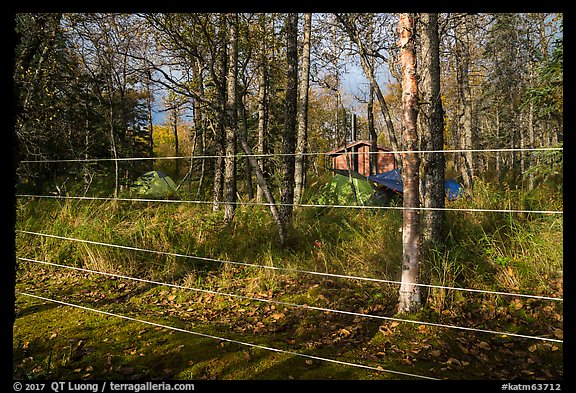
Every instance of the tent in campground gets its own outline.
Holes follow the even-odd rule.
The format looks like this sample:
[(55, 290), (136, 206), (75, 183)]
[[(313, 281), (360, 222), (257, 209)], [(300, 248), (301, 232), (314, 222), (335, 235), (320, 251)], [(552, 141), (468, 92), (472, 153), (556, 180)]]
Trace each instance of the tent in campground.
[[(385, 189), (399, 194), (403, 194), (403, 182), (400, 169), (394, 169), (386, 172), (370, 176), (368, 176), (368, 180), (378, 184)], [(459, 183), (452, 179), (445, 179), (444, 183), (446, 196), (448, 200), (452, 201), (465, 194), (463, 187)]]
[[(352, 170), (350, 178), (347, 171), (334, 170), (337, 174), (327, 183), (318, 199), (318, 204), (331, 205), (370, 205), (369, 201), (374, 192), (374, 189), (364, 176)], [(352, 181), (356, 195), (355, 199), (350, 181)]]
[(173, 180), (165, 173), (158, 171), (150, 171), (140, 176), (134, 183), (132, 189), (143, 196), (153, 198), (160, 198), (168, 196), (171, 194), (176, 192), (177, 187)]

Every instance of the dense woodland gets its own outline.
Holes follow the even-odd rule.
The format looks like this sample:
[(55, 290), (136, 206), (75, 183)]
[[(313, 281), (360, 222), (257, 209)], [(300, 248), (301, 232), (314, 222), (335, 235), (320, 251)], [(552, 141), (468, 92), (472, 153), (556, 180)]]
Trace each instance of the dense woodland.
[[(184, 155), (183, 144), (189, 145), (185, 155), (224, 155), (251, 151), (255, 153), (282, 153), (321, 152), (342, 145), (349, 132), (352, 112), (358, 115), (359, 138), (375, 139), (382, 144), (402, 151), (400, 51), (397, 14), (20, 14), (16, 16), (17, 47), (15, 53), (14, 86), (17, 102), (17, 160), (37, 160), (143, 157), (154, 156), (153, 107), (165, 112), (165, 126), (174, 130), (172, 156)], [(443, 149), (486, 149), (555, 146), (562, 143), (562, 69), (563, 49), (562, 14), (437, 14), (431, 22), (427, 14), (416, 15), (414, 34), (418, 77), (420, 81), (418, 147), (424, 150), (430, 142), (424, 132), (429, 112), (441, 112)], [(547, 158), (530, 152), (513, 151), (477, 154), (473, 152), (445, 155), (446, 169), (468, 186), (477, 177), (516, 186), (534, 187), (544, 173), (533, 165)], [(256, 175), (244, 176), (250, 166), (240, 160), (220, 158), (208, 164), (196, 159), (193, 170), (211, 181), (214, 201), (237, 198), (230, 190), (241, 182), (240, 192), (255, 195)], [(286, 202), (301, 194), (305, 170), (315, 166), (322, 158), (297, 155), (279, 159), (276, 164), (259, 162), (270, 188), (280, 187)], [(53, 176), (69, 170), (67, 166), (46, 164), (20, 167), (21, 176), (35, 177), (35, 184), (53, 180)], [(124, 164), (116, 169), (115, 192), (141, 168)], [(428, 73), (439, 80), (440, 108), (430, 108), (435, 102), (424, 87)], [(355, 93), (347, 92), (342, 82), (353, 66), (362, 73)], [(77, 175), (89, 179), (103, 169), (85, 163)], [(438, 52), (439, 65), (429, 68), (428, 47)], [(434, 32), (433, 43), (429, 39), (431, 28)]]
[[(515, 150), (562, 146), (563, 61), (562, 14), (410, 14), (403, 18), (393, 14), (17, 14), (16, 23), (17, 38), (14, 74), (16, 100), (16, 161), (40, 161), (19, 165), (19, 176), (29, 187), (60, 192), (74, 183), (85, 196), (94, 182), (114, 181), (109, 193), (115, 196), (151, 164), (146, 161), (115, 160), (132, 157), (181, 156), (192, 159), (175, 160), (169, 172), (177, 178), (197, 179), (198, 194), (214, 201), (213, 210), (224, 209), (224, 220), (232, 222), (238, 198), (268, 202), (283, 243), (293, 215), (293, 204), (301, 202), (309, 173), (325, 165), (321, 153), (349, 141), (352, 115), (358, 115), (357, 137), (390, 147), (395, 151), (456, 149), (458, 153), (396, 154), (408, 188), (414, 192), (405, 192), (405, 206), (444, 207), (442, 180), (448, 172), (468, 188), (477, 178), (515, 188), (533, 189), (543, 182), (561, 179), (561, 151), (543, 152)], [(443, 218), (441, 210), (423, 213), (423, 244), (440, 241)], [(352, 69), (361, 70), (355, 92), (348, 92), (342, 83)], [(164, 113), (164, 125), (154, 124), (154, 110)], [(164, 129), (163, 153), (154, 138)], [(413, 217), (413, 225), (419, 221), (419, 212), (405, 212)], [(88, 161), (95, 158), (111, 158), (107, 163)], [(67, 164), (49, 160), (86, 160)], [(419, 177), (428, 185), (418, 192)], [(508, 151), (475, 151), (488, 149), (514, 149)]]

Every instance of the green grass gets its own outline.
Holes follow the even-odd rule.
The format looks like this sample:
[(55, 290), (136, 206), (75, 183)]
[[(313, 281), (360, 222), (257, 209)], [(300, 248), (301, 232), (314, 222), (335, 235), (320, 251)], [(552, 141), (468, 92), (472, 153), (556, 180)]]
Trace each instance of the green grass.
[[(562, 345), (383, 320), (358, 317), (131, 281), (19, 261), (17, 290), (161, 324), (270, 347), (439, 378), (459, 379), (498, 378), (562, 378)], [(402, 211), (374, 210), (299, 208), (285, 246), (279, 244), (275, 225), (265, 207), (239, 206), (233, 223), (225, 225), (222, 212), (211, 212), (211, 205), (36, 199), (18, 199), (16, 229), (132, 247), (275, 267), (397, 280), (400, 276)], [(393, 379), (401, 376), (328, 363), (224, 342), (49, 303), (18, 295), (14, 331), (14, 377), (18, 379), (133, 379), (152, 378), (199, 379)], [(394, 317), (398, 286), (251, 267), (83, 243), (16, 232), (17, 256), (242, 296)], [(561, 215), (511, 214), (473, 212), (447, 212), (443, 246), (422, 252), (421, 281), (441, 285), (562, 297), (563, 224)], [(556, 338), (562, 335), (562, 303), (433, 289), (424, 291), (424, 307), (417, 313), (404, 318)], [(548, 190), (524, 191), (497, 188), (478, 181), (469, 198), (449, 203), (451, 207), (562, 210), (562, 195)]]

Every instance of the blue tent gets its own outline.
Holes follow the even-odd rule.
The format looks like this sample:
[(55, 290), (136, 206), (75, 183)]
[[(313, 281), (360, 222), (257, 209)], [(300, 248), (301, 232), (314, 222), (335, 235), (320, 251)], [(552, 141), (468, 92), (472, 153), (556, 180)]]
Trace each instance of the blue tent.
[(459, 183), (452, 179), (446, 179), (444, 183), (446, 195), (449, 201), (452, 201), (456, 199), (461, 196), (464, 196), (464, 189)]
[[(393, 170), (371, 176), (367, 176), (369, 180), (382, 185), (389, 189), (398, 193), (403, 193), (403, 183), (400, 169), (393, 169)], [(446, 196), (450, 201), (454, 200), (460, 196), (464, 195), (464, 189), (459, 183), (452, 179), (446, 179), (444, 183)]]
[(378, 174), (370, 176), (368, 176), (368, 180), (372, 181), (376, 183), (384, 185), (388, 189), (395, 191), (399, 193), (403, 193), (403, 183), (401, 173), (399, 169), (393, 169), (393, 170)]

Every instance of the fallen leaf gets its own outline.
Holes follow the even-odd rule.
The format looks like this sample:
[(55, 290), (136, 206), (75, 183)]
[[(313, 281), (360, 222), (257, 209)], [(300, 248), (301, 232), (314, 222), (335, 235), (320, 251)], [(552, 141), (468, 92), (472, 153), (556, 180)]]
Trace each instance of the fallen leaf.
[(450, 358), (445, 362), (448, 364), (456, 364), (456, 365), (460, 366), (462, 365), (460, 361), (458, 359), (454, 358)]
[(275, 318), (273, 319), (278, 320), (284, 317), (285, 315), (282, 313), (274, 313), (273, 315), (272, 313), (272, 318)]
[(529, 352), (533, 352), (536, 351), (537, 347), (537, 346), (538, 345), (534, 344), (529, 347), (528, 348)]
[(556, 329), (554, 332), (555, 337), (557, 337), (559, 339), (563, 339), (563, 330), (561, 329)]
[(477, 346), (484, 350), (490, 350), (490, 347), (488, 343), (484, 342), (480, 342)]

